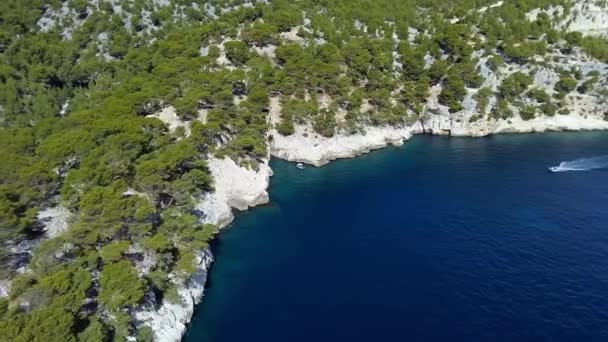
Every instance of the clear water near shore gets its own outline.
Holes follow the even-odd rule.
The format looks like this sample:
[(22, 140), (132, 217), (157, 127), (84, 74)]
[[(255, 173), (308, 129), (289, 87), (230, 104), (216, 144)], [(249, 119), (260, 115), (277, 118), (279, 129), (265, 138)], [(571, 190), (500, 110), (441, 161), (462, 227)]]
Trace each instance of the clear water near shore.
[(205, 296), (185, 336), (186, 342), (291, 341), (608, 341), (608, 170), (550, 173), (546, 167), (583, 157), (608, 154), (608, 133), (586, 132), (494, 136), (482, 139), (417, 136), (400, 148), (387, 148), (356, 159), (337, 161), (321, 168), (296, 169), (295, 164), (273, 159), (274, 176), (271, 181), (270, 194), (272, 203), (238, 215), (235, 223), (224, 231), (213, 245), (216, 261), (212, 267)]

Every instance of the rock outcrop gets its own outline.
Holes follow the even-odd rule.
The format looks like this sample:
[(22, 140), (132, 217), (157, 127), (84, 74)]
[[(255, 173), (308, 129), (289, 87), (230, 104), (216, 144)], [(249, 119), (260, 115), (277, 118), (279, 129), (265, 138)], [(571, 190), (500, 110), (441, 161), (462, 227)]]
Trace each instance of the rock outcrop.
[(577, 31), (589, 36), (604, 36), (608, 35), (608, 11), (600, 1), (589, 0), (576, 1), (571, 11), (572, 14), (566, 23), (568, 30), (573, 31)]
[(351, 158), (388, 145), (400, 146), (414, 134), (425, 133), (439, 135), (481, 137), (493, 134), (508, 133), (523, 133), (553, 131), (572, 131), (608, 129), (608, 121), (598, 116), (585, 116), (574, 114), (568, 115), (557, 115), (553, 117), (538, 117), (527, 121), (520, 118), (514, 118), (507, 120), (482, 120), (471, 123), (467, 121), (456, 121), (448, 117), (439, 115), (432, 115), (422, 123), (419, 122), (409, 127), (365, 127), (365, 133), (350, 135), (339, 134), (329, 138), (324, 137), (312, 132), (310, 128), (303, 126), (297, 126), (294, 134), (290, 136), (282, 136), (274, 132), (273, 139), (270, 143), (272, 156), (296, 162), (301, 162), (317, 166), (321, 166), (332, 160), (344, 158)]
[[(214, 224), (222, 228), (229, 224), (235, 218), (231, 209), (245, 210), (251, 207), (269, 202), (267, 190), (272, 172), (266, 160), (259, 164), (257, 171), (238, 166), (233, 160), (228, 158), (222, 159), (212, 158), (207, 162), (214, 179), (215, 192), (206, 195), (199, 203), (196, 208), (204, 213), (202, 222)], [(151, 327), (158, 342), (175, 342), (180, 341), (193, 314), (195, 305), (199, 303), (203, 296), (208, 270), (213, 260), (212, 252), (206, 248), (198, 258), (198, 270), (185, 286), (180, 286), (178, 293), (183, 303), (173, 303), (165, 300), (158, 306), (153, 299), (149, 300), (140, 311), (136, 312), (134, 316), (139, 324)]]
[(59, 206), (46, 208), (42, 210), (38, 213), (38, 220), (44, 227), (44, 231), (46, 232), (47, 238), (53, 238), (58, 236), (62, 233), (68, 229), (68, 220), (70, 219), (71, 215), (70, 211), (66, 208), (60, 205)]
[(421, 132), (421, 126), (417, 124), (411, 127), (367, 127), (364, 132), (351, 135), (338, 134), (329, 138), (320, 135), (307, 126), (296, 126), (295, 133), (289, 136), (284, 136), (275, 131), (271, 132), (273, 139), (269, 142), (273, 156), (291, 161), (307, 163), (317, 166), (321, 166), (332, 160), (357, 156), (391, 144), (399, 147), (415, 133)]
[(207, 194), (197, 206), (196, 208), (205, 213), (205, 217), (202, 222), (215, 224), (221, 227), (228, 225), (234, 218), (232, 212), (232, 208), (240, 210), (245, 210), (254, 206), (267, 203), (269, 200), (267, 189), (272, 171), (268, 165), (267, 160), (259, 164), (259, 170), (255, 171), (238, 166), (233, 160), (228, 158), (222, 159), (213, 158), (208, 161), (209, 168), (214, 178), (215, 186), (215, 192)]
[(164, 300), (158, 309), (155, 308), (154, 301), (147, 303), (143, 310), (136, 312), (134, 316), (136, 320), (152, 328), (157, 341), (167, 342), (172, 341), (180, 341), (193, 314), (195, 305), (199, 303), (202, 298), (207, 277), (208, 270), (213, 260), (212, 253), (208, 249), (203, 251), (198, 259), (198, 270), (189, 281), (188, 285), (178, 290), (178, 294), (181, 299), (182, 303), (174, 303)]

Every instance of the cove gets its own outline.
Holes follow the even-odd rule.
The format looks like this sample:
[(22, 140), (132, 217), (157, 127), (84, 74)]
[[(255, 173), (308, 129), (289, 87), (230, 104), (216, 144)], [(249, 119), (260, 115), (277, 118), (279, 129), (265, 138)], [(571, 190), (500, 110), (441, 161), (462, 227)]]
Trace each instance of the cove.
[(551, 173), (546, 169), (563, 161), (608, 154), (608, 132), (511, 135), (499, 135), (486, 138), (457, 138), (416, 136), (400, 148), (386, 148), (355, 159), (335, 161), (323, 167), (298, 170), (293, 163), (277, 160), (270, 162), (275, 173), (270, 186), (271, 204), (237, 215), (235, 223), (223, 231), (212, 245), (216, 260), (211, 269), (205, 295), (184, 338), (186, 342), (285, 341), (608, 341), (608, 170)]

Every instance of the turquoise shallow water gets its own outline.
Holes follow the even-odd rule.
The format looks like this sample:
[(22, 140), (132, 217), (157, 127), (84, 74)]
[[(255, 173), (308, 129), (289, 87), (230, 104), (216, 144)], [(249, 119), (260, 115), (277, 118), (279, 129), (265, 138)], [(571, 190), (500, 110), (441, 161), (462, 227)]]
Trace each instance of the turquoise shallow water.
[(608, 133), (552, 133), (548, 134), (504, 135), (480, 139), (416, 136), (402, 148), (389, 148), (358, 158), (334, 162), (324, 167), (298, 170), (294, 164), (275, 159), (271, 163), (275, 173), (270, 186), (271, 204), (237, 215), (237, 221), (220, 235), (213, 247), (216, 256), (203, 303), (198, 306), (184, 341), (445, 341), (608, 341), (608, 170), (551, 173), (546, 169), (563, 161), (608, 154)]

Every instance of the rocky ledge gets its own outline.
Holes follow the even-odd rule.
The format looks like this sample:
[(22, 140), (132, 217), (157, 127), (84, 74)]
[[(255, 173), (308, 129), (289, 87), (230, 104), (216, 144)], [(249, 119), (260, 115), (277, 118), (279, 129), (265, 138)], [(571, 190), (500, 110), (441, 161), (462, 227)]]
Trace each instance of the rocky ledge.
[(278, 158), (296, 162), (306, 163), (317, 166), (322, 166), (332, 160), (353, 157), (390, 145), (400, 146), (414, 134), (426, 134), (478, 137), (503, 133), (524, 133), (554, 131), (566, 131), (599, 130), (608, 129), (608, 122), (599, 116), (557, 115), (553, 117), (541, 117), (526, 121), (519, 118), (504, 120), (481, 121), (473, 123), (457, 122), (446, 117), (437, 115), (431, 117), (423, 122), (418, 122), (411, 126), (397, 127), (364, 127), (364, 132), (351, 135), (338, 134), (332, 137), (325, 137), (313, 132), (310, 127), (297, 126), (293, 135), (283, 136), (273, 131), (273, 139), (270, 143), (272, 155)]
[(291, 161), (307, 163), (317, 166), (321, 166), (332, 160), (342, 158), (349, 158), (363, 154), (375, 149), (381, 148), (391, 144), (398, 146), (402, 145), (404, 141), (409, 139), (413, 133), (418, 133), (423, 129), (419, 124), (410, 127), (367, 127), (363, 132), (350, 135), (339, 134), (329, 138), (320, 135), (307, 126), (296, 126), (294, 135), (284, 136), (275, 131), (271, 133), (273, 137), (270, 143), (272, 156)]

